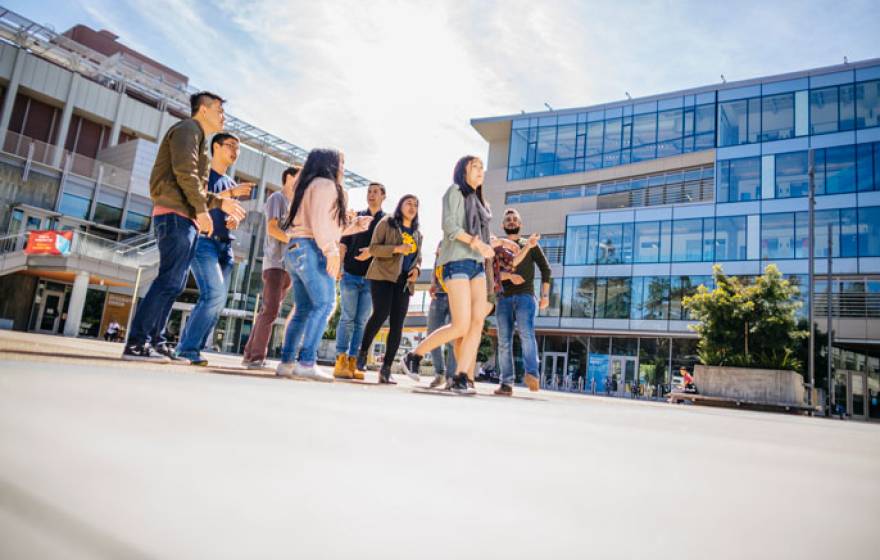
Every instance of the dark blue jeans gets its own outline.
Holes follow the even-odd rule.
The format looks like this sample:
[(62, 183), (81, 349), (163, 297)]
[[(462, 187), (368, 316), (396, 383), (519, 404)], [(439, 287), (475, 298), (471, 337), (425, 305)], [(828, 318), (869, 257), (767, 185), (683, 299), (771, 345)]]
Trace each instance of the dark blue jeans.
[(372, 312), (372, 299), (370, 289), (370, 280), (345, 272), (339, 284), (340, 290), (341, 315), (337, 326), (336, 349), (336, 355), (346, 353), (350, 356), (356, 356), (361, 344), (365, 326)]
[(187, 323), (182, 332), (176, 351), (179, 356), (189, 359), (200, 359), (200, 352), (206, 345), (208, 336), (214, 328), (226, 302), (230, 275), (233, 267), (233, 250), (230, 242), (216, 240), (200, 236), (196, 245), (195, 256), (190, 266), (199, 289), (199, 298)]
[(501, 382), (510, 385), (514, 383), (515, 376), (513, 350), (513, 340), (514, 330), (520, 336), (525, 373), (538, 377), (538, 354), (534, 323), (537, 312), (537, 304), (535, 296), (527, 294), (498, 297), (496, 316), (498, 334), (498, 350)]
[(165, 341), (164, 330), (174, 302), (184, 289), (189, 268), (195, 253), (197, 234), (197, 229), (193, 221), (175, 214), (167, 214), (153, 217), (153, 226), (160, 257), (159, 272), (137, 309), (128, 339), (128, 345), (141, 345), (149, 343), (155, 346)]
[(292, 244), (285, 256), (285, 266), (292, 280), (295, 308), (286, 330), (282, 352), (282, 362), (288, 363), (296, 360), (305, 365), (315, 364), (319, 344), (335, 305), (335, 279), (330, 277), (326, 271), (327, 260), (312, 238), (296, 238), (291, 240)]

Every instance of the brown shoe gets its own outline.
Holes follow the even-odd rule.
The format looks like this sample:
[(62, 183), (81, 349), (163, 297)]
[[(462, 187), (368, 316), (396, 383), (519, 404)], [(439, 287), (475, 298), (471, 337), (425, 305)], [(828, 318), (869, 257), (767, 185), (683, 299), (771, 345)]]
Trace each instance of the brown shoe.
[(512, 386), (502, 383), (494, 392), (495, 395), (500, 396), (507, 396), (509, 397), (513, 395), (513, 391)]
[(526, 373), (524, 379), (524, 381), (530, 391), (535, 392), (539, 391), (540, 385), (539, 378), (532, 374)]
[(365, 376), (363, 371), (358, 370), (356, 366), (356, 361), (357, 361), (355, 356), (348, 356), (347, 359), (348, 365), (348, 369), (351, 373), (353, 379), (358, 380), (364, 380)]
[(335, 378), (344, 379), (352, 379), (353, 375), (348, 366), (348, 360), (346, 354), (342, 353), (337, 356), (334, 368), (333, 375)]

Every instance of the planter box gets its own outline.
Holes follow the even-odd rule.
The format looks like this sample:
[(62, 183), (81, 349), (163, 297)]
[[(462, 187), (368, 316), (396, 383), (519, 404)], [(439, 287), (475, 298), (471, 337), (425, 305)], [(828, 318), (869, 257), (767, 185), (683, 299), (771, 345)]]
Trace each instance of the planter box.
[(805, 389), (802, 375), (793, 371), (698, 365), (695, 366), (694, 382), (699, 393), (706, 396), (727, 398), (752, 403), (763, 403), (775, 405), (785, 405), (802, 406), (805, 402)]

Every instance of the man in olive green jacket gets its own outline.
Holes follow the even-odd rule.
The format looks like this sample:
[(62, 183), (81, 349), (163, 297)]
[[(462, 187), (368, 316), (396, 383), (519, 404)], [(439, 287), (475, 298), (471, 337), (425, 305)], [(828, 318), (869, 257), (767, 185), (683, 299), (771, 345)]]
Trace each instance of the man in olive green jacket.
[(150, 192), (153, 205), (153, 225), (160, 257), (159, 272), (137, 309), (122, 356), (124, 360), (167, 362), (172, 359), (173, 351), (165, 342), (164, 331), (173, 303), (185, 287), (187, 275), (194, 253), (199, 230), (211, 236), (213, 223), (209, 213), (209, 208), (221, 208), (226, 214), (239, 221), (245, 216), (245, 211), (237, 201), (231, 198), (220, 198), (208, 193), (207, 182), (210, 166), (206, 139), (223, 129), (225, 118), (222, 97), (209, 92), (199, 92), (190, 97), (192, 118), (181, 121), (171, 126), (162, 139), (150, 179)]

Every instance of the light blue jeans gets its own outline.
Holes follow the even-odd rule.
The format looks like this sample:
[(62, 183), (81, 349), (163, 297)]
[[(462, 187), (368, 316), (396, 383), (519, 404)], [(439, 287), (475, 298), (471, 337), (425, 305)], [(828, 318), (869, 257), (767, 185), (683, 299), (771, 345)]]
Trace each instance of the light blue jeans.
[(513, 352), (513, 340), (514, 330), (519, 334), (522, 350), (525, 373), (538, 376), (537, 346), (534, 323), (537, 312), (537, 304), (535, 296), (528, 294), (511, 295), (497, 298), (496, 317), (498, 329), (498, 347), (501, 383), (512, 385), (515, 379)]
[[(451, 322), (451, 317), (449, 307), (448, 294), (439, 291), (431, 301), (429, 308), (427, 320), (427, 327), (428, 335), (443, 326)], [(448, 358), (444, 361), (444, 347), (437, 347), (431, 351), (433, 367), (436, 375), (445, 375), (450, 378), (456, 374), (456, 363), (452, 344), (448, 342), (445, 346)]]
[(216, 325), (227, 298), (229, 280), (233, 264), (233, 251), (230, 243), (199, 236), (196, 245), (195, 255), (192, 261), (191, 268), (199, 289), (199, 298), (188, 321), (185, 326), (176, 350), (179, 356), (189, 359), (200, 358), (200, 352), (206, 345), (208, 336)]
[(340, 298), (341, 312), (339, 322), (337, 326), (336, 349), (336, 355), (346, 353), (350, 356), (356, 356), (361, 344), (365, 326), (372, 312), (372, 301), (370, 287), (370, 281), (364, 277), (344, 272), (340, 284)]
[(291, 240), (291, 247), (285, 255), (285, 265), (292, 281), (295, 309), (286, 331), (281, 356), (282, 362), (288, 363), (296, 360), (305, 365), (312, 365), (316, 361), (318, 346), (335, 306), (335, 280), (328, 275), (326, 269), (327, 260), (312, 238), (296, 238)]

